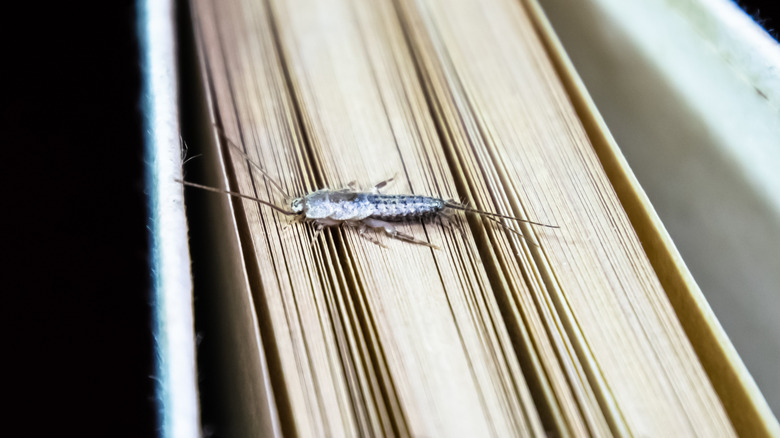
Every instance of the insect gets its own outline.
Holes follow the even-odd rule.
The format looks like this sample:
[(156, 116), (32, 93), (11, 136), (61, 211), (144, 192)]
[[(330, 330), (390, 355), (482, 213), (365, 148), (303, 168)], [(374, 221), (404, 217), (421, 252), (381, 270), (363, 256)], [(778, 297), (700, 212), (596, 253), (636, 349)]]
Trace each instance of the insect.
[(296, 198), (289, 197), (277, 182), (237, 146), (228, 139), (228, 143), (254, 167), (258, 169), (286, 199), (292, 199), (287, 210), (271, 202), (241, 193), (223, 190), (187, 181), (177, 180), (180, 184), (251, 200), (267, 206), (285, 215), (294, 216), (297, 220), (314, 223), (316, 227), (313, 243), (318, 235), (325, 227), (345, 225), (356, 228), (360, 236), (380, 246), (385, 247), (376, 237), (368, 233), (369, 230), (381, 230), (391, 238), (435, 248), (435, 245), (401, 232), (396, 228), (397, 224), (449, 218), (456, 210), (487, 217), (508, 230), (523, 237), (520, 233), (497, 220), (504, 219), (552, 228), (559, 228), (558, 226), (541, 223), (475, 209), (458, 202), (435, 197), (405, 194), (385, 194), (380, 191), (395, 179), (391, 178), (374, 185), (369, 191), (360, 191), (356, 189), (355, 182), (351, 182), (347, 187), (339, 190), (321, 189)]

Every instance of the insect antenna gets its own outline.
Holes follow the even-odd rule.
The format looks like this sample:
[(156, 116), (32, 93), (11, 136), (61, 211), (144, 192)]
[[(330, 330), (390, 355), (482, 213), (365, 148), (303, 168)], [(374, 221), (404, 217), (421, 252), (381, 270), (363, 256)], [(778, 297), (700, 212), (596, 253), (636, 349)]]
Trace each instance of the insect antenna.
[(218, 193), (225, 194), (238, 198), (242, 198), (254, 201), (267, 206), (283, 214), (292, 216), (299, 215), (296, 212), (284, 210), (270, 202), (251, 196), (236, 192), (218, 189), (212, 187), (178, 179), (174, 179), (183, 185), (197, 188)]
[(228, 143), (243, 157), (255, 168), (262, 173), (265, 178), (272, 184), (275, 189), (287, 199), (292, 198), (284, 190), (279, 183), (272, 178), (267, 172), (248, 155), (237, 146), (232, 141), (228, 140)]
[(516, 230), (506, 225), (500, 221), (492, 217), (488, 216), (484, 216), (484, 218), (489, 220), (497, 224), (506, 230), (511, 232), (515, 234), (535, 246), (540, 248), (539, 244), (529, 239), (524, 235)]
[[(528, 223), (533, 225), (542, 226), (550, 228), (560, 228), (559, 226), (555, 225), (546, 224), (542, 223), (518, 218), (511, 216), (488, 212), (468, 207), (450, 202), (446, 202), (444, 207), (471, 213), (481, 215), (488, 217), (496, 218), (500, 218), (512, 220), (520, 222)], [(495, 221), (499, 223), (499, 221)]]
[(220, 126), (214, 124), (214, 126), (219, 132), (221, 137), (238, 153), (245, 159), (266, 178), (279, 193), (283, 195), (285, 199), (292, 199), (275, 179), (269, 175), (266, 171), (238, 146), (237, 143), (232, 140), (228, 137)]

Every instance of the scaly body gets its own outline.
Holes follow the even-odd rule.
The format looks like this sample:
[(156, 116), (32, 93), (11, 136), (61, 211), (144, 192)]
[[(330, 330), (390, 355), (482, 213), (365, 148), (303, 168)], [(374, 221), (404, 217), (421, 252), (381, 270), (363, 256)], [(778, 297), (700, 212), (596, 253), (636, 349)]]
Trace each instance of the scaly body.
[(293, 211), (300, 212), (308, 219), (313, 220), (328, 219), (338, 221), (358, 221), (368, 219), (373, 219), (390, 222), (402, 222), (428, 219), (439, 216), (445, 208), (446, 204), (442, 199), (424, 196), (410, 195), (394, 195), (345, 191), (332, 191), (324, 189), (313, 192), (301, 198), (297, 198), (291, 205)]
[(399, 232), (393, 223), (416, 221), (440, 217), (449, 204), (442, 199), (424, 196), (410, 195), (390, 195), (378, 193), (380, 189), (393, 179), (382, 182), (373, 187), (371, 192), (359, 192), (348, 189), (337, 190), (321, 189), (293, 200), (290, 205), (291, 213), (299, 215), (305, 220), (315, 222), (318, 232), (327, 226), (337, 226), (343, 224), (358, 228), (359, 235), (378, 245), (383, 246), (375, 237), (366, 234), (367, 229), (380, 229), (393, 238), (436, 248), (434, 245)]
[[(321, 189), (292, 200), (287, 210), (265, 200), (235, 192), (225, 191), (195, 183), (179, 180), (182, 184), (251, 200), (268, 206), (279, 212), (316, 224), (318, 233), (325, 227), (345, 224), (358, 229), (359, 235), (379, 245), (384, 246), (374, 237), (364, 233), (370, 229), (382, 230), (392, 238), (436, 248), (432, 244), (402, 233), (397, 230), (395, 224), (403, 222), (417, 222), (428, 219), (445, 218), (452, 212), (456, 210), (485, 216), (493, 220), (500, 218), (529, 223), (552, 228), (559, 227), (521, 219), (505, 215), (473, 209), (459, 203), (434, 197), (414, 195), (392, 195), (380, 193), (380, 190), (393, 180), (392, 178), (377, 184), (368, 192), (355, 191), (353, 182), (347, 188), (339, 190)], [(248, 160), (252, 165), (262, 172), (280, 193), (286, 196), (280, 185), (239, 148), (230, 141), (232, 147)], [(496, 221), (507, 229), (518, 234), (518, 232)]]

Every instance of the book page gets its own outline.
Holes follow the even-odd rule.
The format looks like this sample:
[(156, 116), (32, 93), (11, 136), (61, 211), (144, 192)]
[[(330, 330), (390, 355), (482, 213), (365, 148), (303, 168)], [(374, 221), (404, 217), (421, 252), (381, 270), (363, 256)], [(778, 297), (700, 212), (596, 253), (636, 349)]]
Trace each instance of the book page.
[(393, 178), (384, 193), (423, 195), (466, 202), (472, 208), (557, 226), (553, 228), (456, 212), (424, 224), (413, 221), (396, 225), (397, 230), (437, 248), (392, 239), (373, 229), (361, 234), (359, 224), (328, 227), (319, 232), (316, 225), (296, 222), (278, 211), (249, 200), (237, 202), (235, 210), (263, 353), (271, 365), (271, 387), (283, 435), (320, 436), (396, 435), (411, 436), (682, 435), (725, 436), (733, 434), (730, 422), (697, 359), (522, 5), (514, 1), (412, 1), (382, 2), (301, 0), (257, 2), (195, 0), (193, 12), (207, 86), (232, 190), (288, 208), (290, 200), (318, 189), (368, 191), (378, 183)]

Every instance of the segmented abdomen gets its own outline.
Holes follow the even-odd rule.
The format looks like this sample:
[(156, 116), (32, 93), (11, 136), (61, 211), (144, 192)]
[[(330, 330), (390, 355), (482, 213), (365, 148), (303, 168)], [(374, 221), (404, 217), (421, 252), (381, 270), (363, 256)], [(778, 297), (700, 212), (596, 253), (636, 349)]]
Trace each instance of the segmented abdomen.
[(425, 219), (435, 216), (444, 209), (445, 203), (441, 199), (423, 196), (407, 195), (390, 195), (360, 194), (358, 198), (365, 197), (365, 201), (372, 206), (372, 212), (369, 217), (380, 220), (397, 222), (402, 221)]
[(436, 215), (445, 208), (445, 202), (441, 199), (423, 196), (407, 195), (388, 195), (340, 191), (331, 191), (324, 189), (309, 194), (305, 198), (305, 214), (307, 219), (329, 219), (341, 221), (358, 221), (369, 218), (395, 222), (407, 221), (430, 218)]

